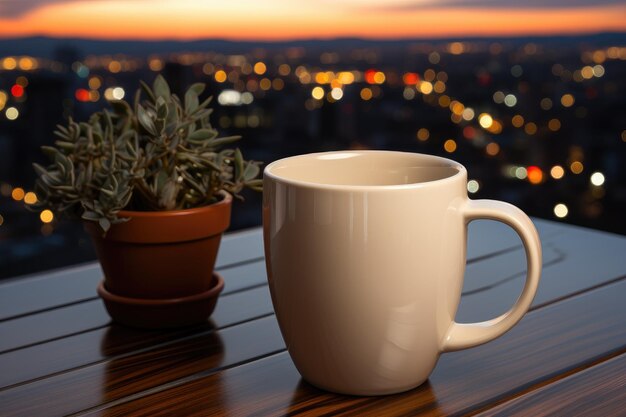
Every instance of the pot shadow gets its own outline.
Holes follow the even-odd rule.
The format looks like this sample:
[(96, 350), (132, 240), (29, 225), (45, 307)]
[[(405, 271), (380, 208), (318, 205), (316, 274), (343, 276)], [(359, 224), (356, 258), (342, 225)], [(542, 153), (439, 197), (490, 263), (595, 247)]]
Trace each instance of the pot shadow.
[[(100, 404), (104, 404), (199, 372), (219, 368), (222, 364), (225, 355), (223, 343), (212, 320), (205, 323), (177, 329), (159, 330), (150, 330), (127, 327), (113, 322), (106, 330), (101, 339), (100, 348), (101, 355), (106, 361), (102, 370), (100, 392)], [(101, 412), (107, 415), (107, 409)]]
[(424, 412), (435, 412), (440, 409), (435, 392), (429, 380), (411, 390), (402, 393), (378, 396), (358, 396), (339, 394), (334, 393), (317, 388), (301, 378), (292, 395), (289, 407), (286, 411), (286, 415), (296, 415), (301, 413), (324, 414), (347, 413), (353, 415), (385, 415), (394, 411), (402, 410), (411, 414), (418, 414)]

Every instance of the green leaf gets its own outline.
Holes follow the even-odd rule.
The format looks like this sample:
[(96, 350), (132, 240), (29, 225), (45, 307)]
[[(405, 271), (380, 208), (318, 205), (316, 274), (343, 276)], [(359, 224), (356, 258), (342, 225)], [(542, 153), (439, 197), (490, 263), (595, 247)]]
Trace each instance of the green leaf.
[(58, 130), (56, 130), (53, 132), (53, 136), (54, 135), (65, 141), (71, 140), (70, 139), (69, 135)]
[(208, 145), (212, 147), (213, 148), (217, 148), (228, 144), (233, 143), (241, 139), (241, 136), (232, 136), (228, 137), (224, 137), (215, 139), (211, 141)]
[(243, 179), (248, 182), (252, 180), (257, 177), (260, 172), (260, 167), (255, 163), (248, 163), (244, 171), (243, 175)]
[(158, 97), (156, 103), (157, 114), (157, 118), (160, 119), (165, 120), (167, 117), (168, 113), (168, 109), (165, 101), (162, 97)]
[(48, 174), (47, 170), (42, 166), (40, 164), (34, 163), (32, 165), (34, 169), (38, 176), (43, 176)]
[(249, 188), (253, 190), (262, 192), (263, 190), (263, 180), (259, 179), (254, 180), (250, 181), (249, 181), (244, 184)]
[(164, 170), (160, 170), (157, 175), (155, 179), (155, 183), (156, 189), (157, 194), (160, 194), (165, 184), (169, 179), (169, 175)]
[(155, 98), (162, 97), (166, 99), (169, 99), (171, 94), (169, 86), (163, 76), (159, 74), (155, 79), (153, 85), (154, 94)]
[(142, 127), (147, 131), (156, 137), (157, 133), (156, 128), (153, 121), (144, 108), (140, 105), (138, 105), (137, 110), (137, 114), (138, 120)]
[(106, 218), (100, 218), (98, 221), (99, 224), (102, 229), (105, 233), (109, 230), (111, 226), (111, 221)]
[(100, 217), (101, 216), (96, 213), (92, 211), (86, 210), (82, 213), (84, 214), (81, 216), (82, 219), (94, 221), (98, 221)]
[(44, 154), (49, 158), (54, 161), (56, 157), (56, 156), (59, 152), (56, 148), (49, 146), (42, 146), (41, 149)]
[(55, 145), (63, 150), (71, 152), (72, 151), (73, 151), (76, 146), (74, 143), (65, 141), (57, 140), (59, 141), (55, 141)]
[(175, 180), (170, 179), (164, 184), (159, 200), (159, 206), (167, 210), (173, 210), (176, 206), (176, 199), (179, 187)]
[(246, 184), (247, 185), (252, 187), (257, 186), (262, 186), (263, 184), (263, 180), (261, 179), (253, 179), (255, 180), (247, 181)]
[(192, 114), (195, 110), (197, 110), (199, 105), (199, 101), (198, 94), (197, 94), (194, 89), (189, 88), (185, 94), (185, 109), (188, 114)]
[(144, 81), (140, 80), (140, 83), (141, 89), (148, 97), (150, 101), (154, 103), (156, 99), (156, 98), (152, 90)]
[(235, 166), (235, 176), (237, 179), (241, 179), (243, 175), (244, 169), (244, 162), (243, 157), (239, 149), (236, 149), (235, 152), (234, 156)]
[[(213, 98), (213, 96), (210, 96), (202, 102), (198, 107), (199, 109), (203, 109), (209, 105)], [(213, 109), (208, 109), (208, 114), (204, 115), (203, 113), (202, 118), (211, 114)]]
[(114, 190), (109, 190), (105, 188), (101, 188), (100, 191), (102, 193), (107, 196), (111, 198), (115, 196), (115, 194), (116, 194)]
[(211, 139), (216, 136), (217, 132), (215, 130), (211, 129), (200, 129), (195, 131), (188, 136), (189, 141), (200, 141), (208, 139)]
[(56, 127), (56, 129), (63, 133), (67, 135), (69, 135), (69, 130), (65, 127), (63, 125), (57, 124)]
[(194, 83), (189, 87), (187, 91), (191, 90), (195, 92), (195, 94), (199, 96), (200, 95), (204, 92), (205, 88), (205, 84), (203, 83)]
[(166, 125), (172, 124), (177, 125), (179, 120), (178, 107), (175, 102), (168, 102), (167, 105), (167, 110)]
[(194, 189), (200, 193), (205, 193), (206, 191), (203, 186), (193, 179), (193, 177), (186, 172), (182, 172), (183, 181), (187, 183)]

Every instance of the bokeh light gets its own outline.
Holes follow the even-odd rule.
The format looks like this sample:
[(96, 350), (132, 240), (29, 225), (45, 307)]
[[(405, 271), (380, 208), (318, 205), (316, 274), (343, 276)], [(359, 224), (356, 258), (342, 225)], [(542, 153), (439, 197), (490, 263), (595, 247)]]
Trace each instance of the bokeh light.
[(480, 188), (480, 185), (478, 181), (471, 179), (473, 180), (469, 180), (467, 184), (467, 188), (468, 192), (473, 194), (474, 193), (478, 192)]
[(590, 182), (595, 186), (600, 186), (604, 184), (605, 180), (605, 176), (600, 172), (595, 172), (591, 175), (590, 180)]
[(13, 189), (11, 193), (11, 197), (16, 201), (20, 201), (24, 198), (25, 194), (25, 193), (24, 189), (20, 187), (17, 187)]
[(311, 95), (314, 99), (319, 100), (323, 99), (325, 93), (323, 88), (319, 86), (317, 86), (313, 88), (311, 92)]
[(567, 206), (566, 205), (562, 203), (557, 203), (554, 207), (553, 211), (556, 217), (561, 218), (565, 218), (568, 214), (569, 211)]
[(226, 81), (227, 80), (227, 76), (226, 72), (222, 70), (219, 70), (215, 72), (214, 77), (215, 81), (219, 83), (222, 83)]
[(44, 209), (40, 214), (40, 218), (41, 222), (46, 223), (50, 223), (53, 221), (54, 217), (54, 215), (52, 211), (48, 209)]
[(575, 174), (579, 174), (583, 172), (584, 168), (584, 165), (579, 161), (575, 161), (570, 164), (570, 168), (571, 172)]
[(575, 100), (572, 94), (564, 94), (561, 98), (561, 103), (565, 108), (570, 107), (574, 105)]
[(558, 180), (559, 179), (563, 178), (565, 171), (562, 166), (558, 165), (556, 165), (551, 168), (550, 173), (551, 177)]
[(371, 99), (373, 95), (373, 94), (371, 89), (367, 87), (363, 88), (362, 88), (360, 92), (360, 96), (362, 100), (367, 101)]
[(10, 107), (6, 109), (5, 115), (8, 120), (16, 120), (19, 116), (19, 112), (17, 108), (13, 107)]
[(330, 93), (332, 98), (335, 100), (340, 100), (343, 96), (343, 90), (340, 88), (333, 88)]
[(500, 151), (500, 147), (497, 143), (493, 142), (491, 142), (486, 146), (485, 150), (488, 156), (497, 156)]
[(456, 141), (452, 140), (454, 139), (449, 139), (444, 142), (444, 150), (449, 153), (452, 153), (456, 151), (457, 147)]
[(32, 192), (27, 192), (24, 196), (24, 202), (29, 205), (35, 204), (38, 201), (37, 196), (35, 193), (31, 191)]
[(483, 113), (478, 116), (479, 123), (483, 128), (487, 129), (491, 127), (493, 123), (493, 119), (489, 114)]
[(267, 70), (266, 64), (262, 62), (258, 62), (254, 64), (253, 69), (255, 74), (260, 75), (264, 75)]
[(530, 183), (535, 184), (539, 184), (542, 182), (543, 178), (543, 171), (537, 166), (529, 166), (527, 169), (527, 178)]
[(552, 118), (548, 123), (548, 129), (554, 132), (558, 131), (561, 127), (561, 122), (558, 120), (560, 119)]

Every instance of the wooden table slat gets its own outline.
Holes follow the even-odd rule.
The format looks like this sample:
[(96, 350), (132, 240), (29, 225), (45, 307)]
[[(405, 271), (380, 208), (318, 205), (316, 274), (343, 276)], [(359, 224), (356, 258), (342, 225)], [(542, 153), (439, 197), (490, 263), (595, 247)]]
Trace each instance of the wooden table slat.
[[(97, 406), (104, 402), (110, 402), (146, 390), (200, 373), (205, 374), (278, 351), (284, 350), (284, 345), (275, 318), (271, 316), (232, 327), (219, 332), (211, 331), (196, 336), (191, 339), (185, 339), (153, 349), (75, 370), (0, 392), (0, 408), (4, 417), (24, 415), (66, 415)], [(75, 389), (76, 381), (82, 381), (79, 390)]]
[[(567, 293), (579, 292), (626, 275), (626, 238), (621, 236), (591, 232), (580, 228), (571, 228), (568, 233), (556, 236), (552, 239), (545, 239), (543, 243), (545, 256), (541, 280), (537, 293), (532, 305), (535, 306), (547, 303)], [(464, 286), (465, 295), (462, 299), (457, 316), (466, 321), (473, 321), (489, 319), (508, 310), (520, 294), (524, 283), (524, 274), (517, 273), (514, 278), (501, 283), (487, 291), (482, 291), (468, 294)], [(508, 274), (490, 275), (491, 282), (499, 281), (501, 277), (512, 275)], [(558, 254), (564, 258), (558, 262), (549, 262)], [(466, 273), (466, 283), (474, 282)], [(520, 258), (515, 263), (523, 262), (523, 255), (519, 254)], [(514, 267), (512, 273), (515, 274)]]
[(213, 327), (221, 328), (267, 315), (273, 312), (267, 286), (252, 290), (221, 297), (210, 321), (205, 325), (170, 331), (143, 331), (116, 325), (95, 330), (14, 351), (0, 355), (0, 389), (10, 386), (61, 372), (67, 372), (73, 369), (112, 360), (139, 351), (156, 348), (164, 343), (170, 343), (181, 337), (186, 337), (208, 331)]
[(614, 358), (523, 395), (479, 414), (480, 417), (495, 416), (531, 416), (535, 417), (550, 416), (626, 416), (626, 353)]
[[(6, 351), (71, 335), (95, 329), (106, 325), (111, 321), (100, 298), (95, 298), (84, 302), (62, 307), (55, 308), (9, 320), (0, 321), (0, 354)], [(254, 261), (220, 270), (225, 279), (225, 286), (221, 297), (253, 287), (267, 284), (264, 261)]]
[[(180, 385), (108, 408), (95, 410), (93, 414), (110, 416), (139, 415), (153, 415), (158, 412), (188, 415), (305, 415), (316, 416), (331, 412), (352, 412), (356, 415), (415, 415), (419, 413), (442, 415), (469, 413), (486, 407), (490, 404), (512, 398), (529, 388), (599, 361), (626, 352), (626, 326), (622, 326), (626, 311), (623, 301), (626, 292), (626, 280), (532, 311), (515, 328), (500, 339), (473, 349), (443, 355), (429, 381), (417, 389), (401, 394), (383, 397), (350, 397), (323, 392), (303, 382), (287, 354), (283, 353), (190, 381), (185, 381)], [(593, 336), (580, 338), (581, 332)]]

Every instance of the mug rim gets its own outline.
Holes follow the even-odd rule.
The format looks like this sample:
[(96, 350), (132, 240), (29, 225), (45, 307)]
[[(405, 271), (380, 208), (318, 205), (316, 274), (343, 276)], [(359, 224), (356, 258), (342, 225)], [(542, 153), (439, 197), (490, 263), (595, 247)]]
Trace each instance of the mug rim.
[[(458, 181), (458, 177), (467, 177), (467, 169), (461, 164), (451, 159), (422, 153), (386, 150), (340, 150), (336, 151), (330, 151), (301, 154), (279, 159), (272, 162), (265, 167), (263, 173), (264, 177), (276, 181), (299, 187), (320, 189), (335, 190), (370, 191), (383, 190), (400, 190), (424, 188), (429, 187), (440, 186)], [(426, 181), (404, 184), (374, 185), (334, 184), (330, 184), (312, 181), (305, 181), (284, 177), (270, 171), (281, 163), (291, 162), (295, 160), (313, 158), (325, 155), (342, 154), (342, 153), (367, 154), (377, 154), (408, 155), (438, 161), (453, 169), (457, 169), (457, 172), (447, 177)]]

